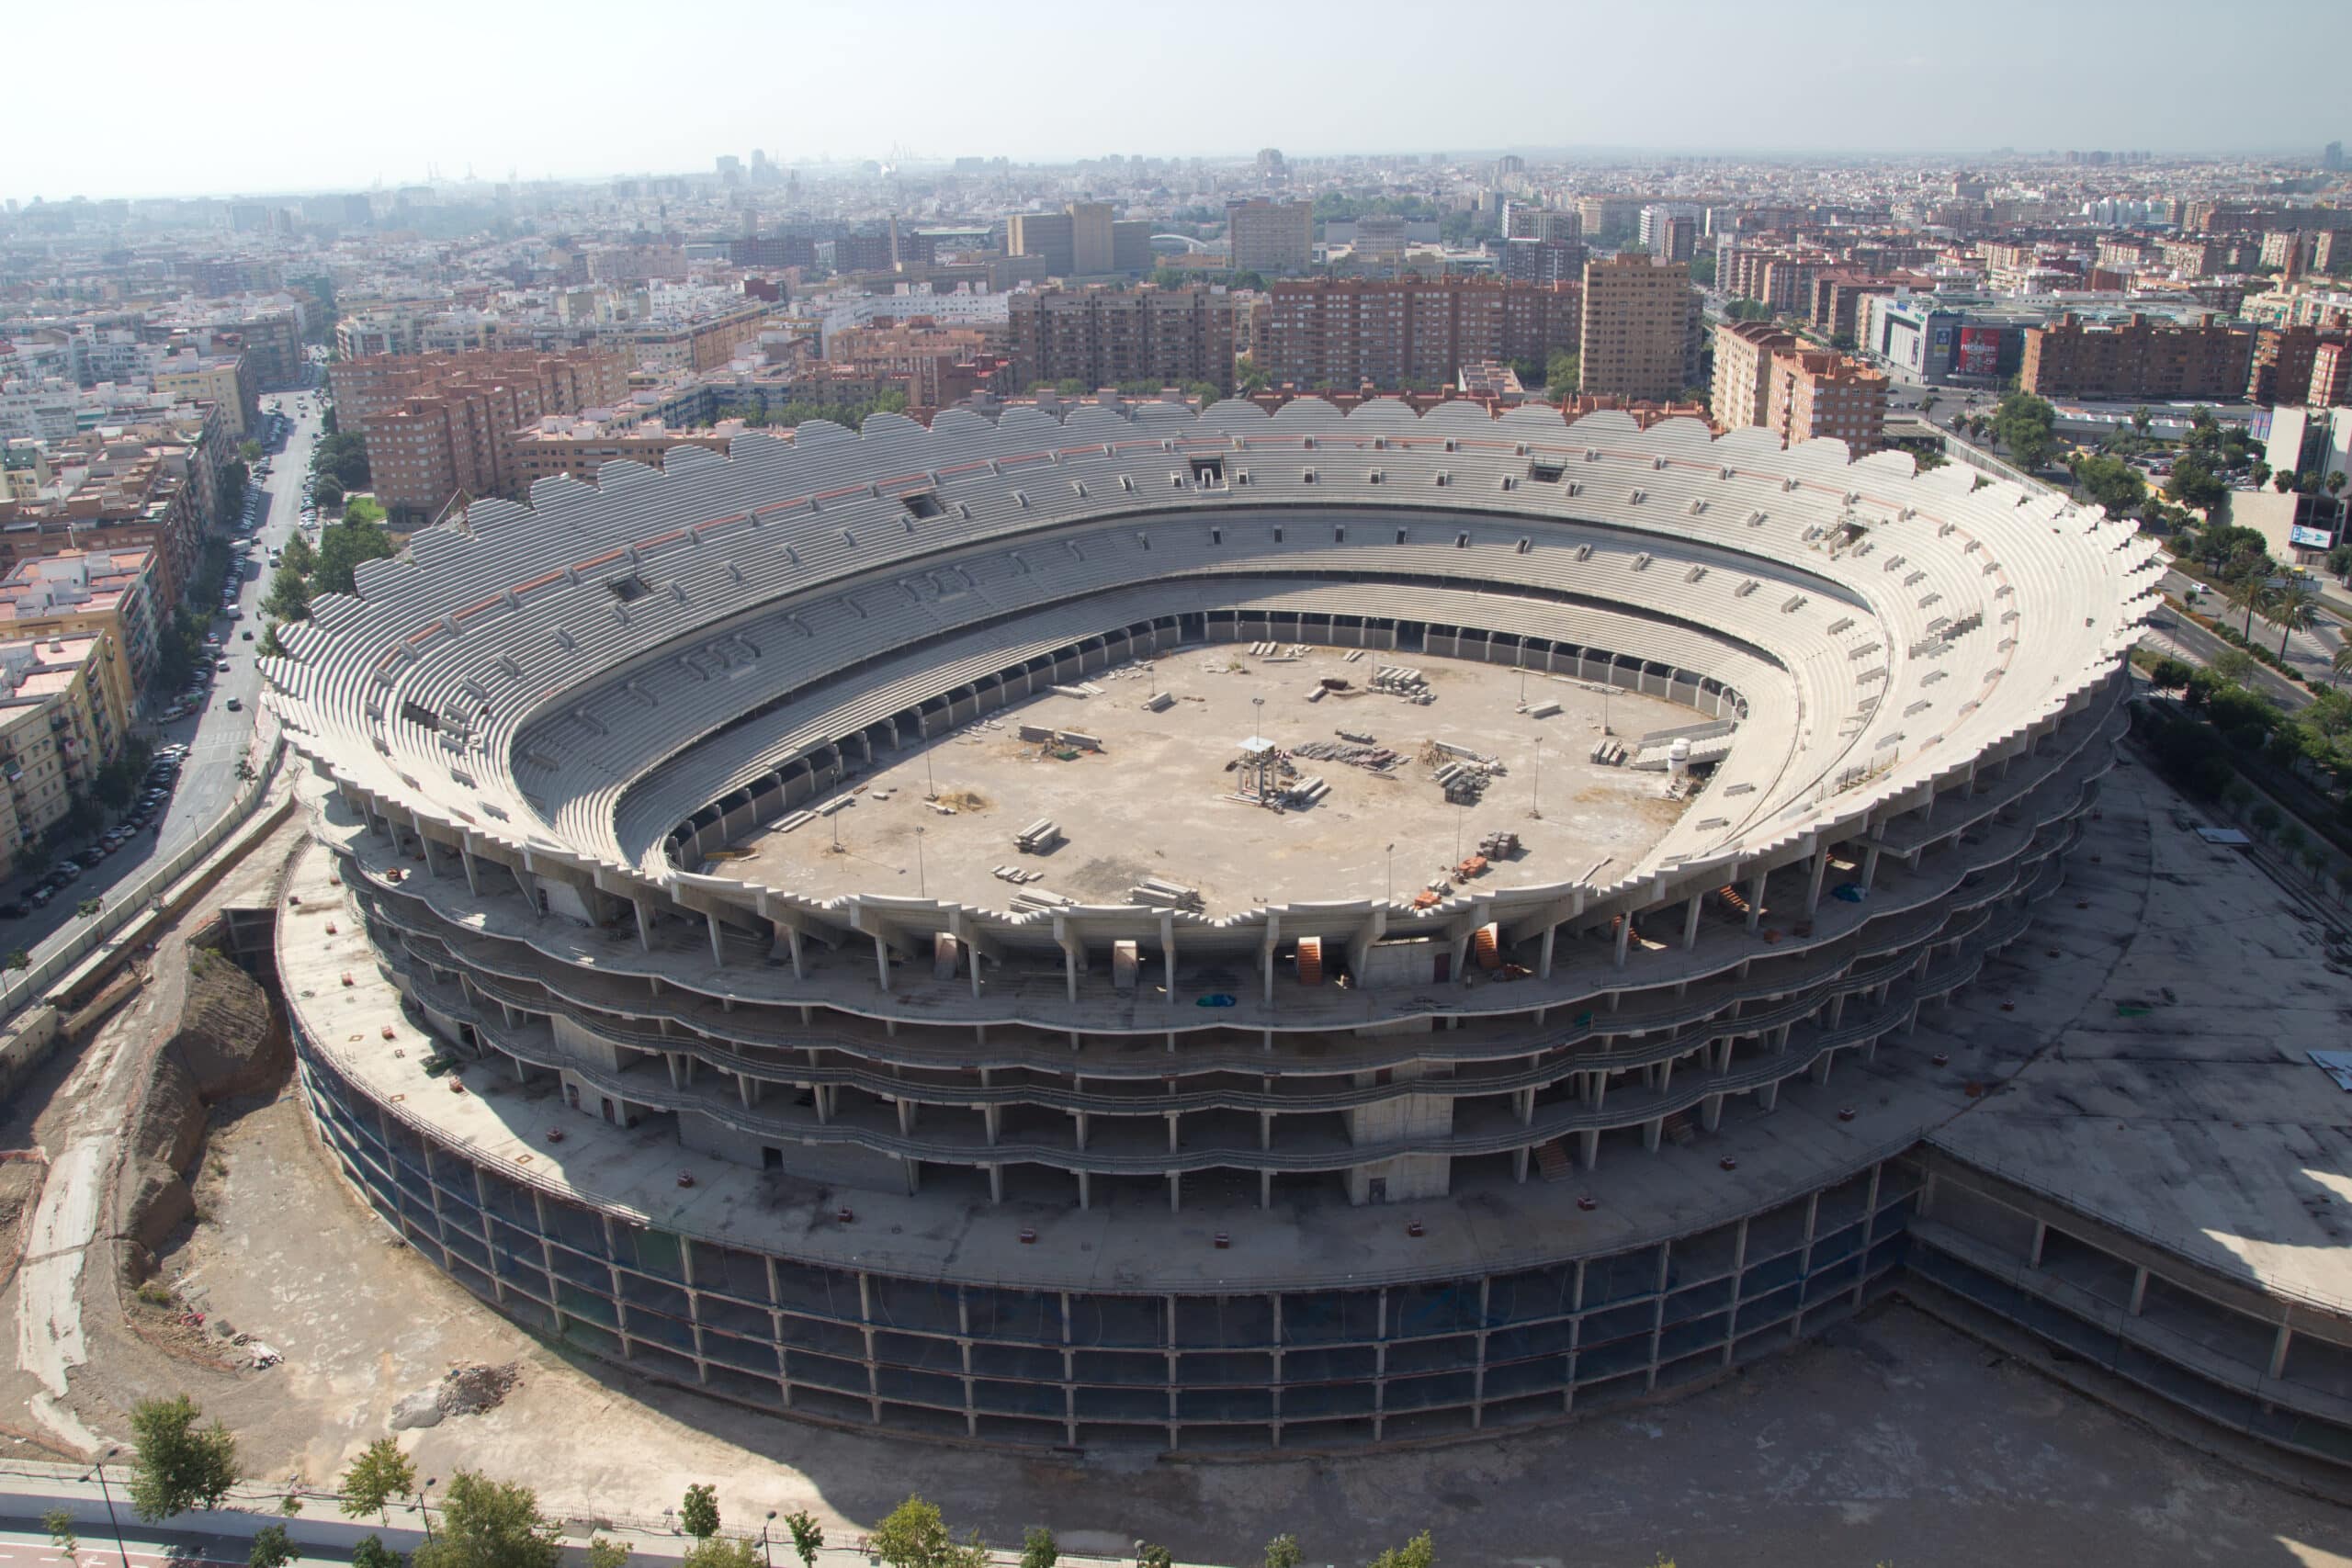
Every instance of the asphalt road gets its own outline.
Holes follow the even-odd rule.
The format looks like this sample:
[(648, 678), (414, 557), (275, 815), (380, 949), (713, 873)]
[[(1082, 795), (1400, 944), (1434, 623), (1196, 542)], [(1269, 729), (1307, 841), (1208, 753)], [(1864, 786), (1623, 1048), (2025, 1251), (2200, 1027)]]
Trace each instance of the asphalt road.
[[(268, 393), (261, 399), (265, 412), (282, 405), (296, 421), (282, 450), (270, 455), (272, 477), (254, 483), (269, 500), (252, 555), (243, 563), (239, 603), (246, 617), (239, 623), (216, 615), (210, 629), (225, 637), (229, 671), (219, 673), (205, 706), (169, 724), (136, 727), (158, 744), (181, 741), (190, 748), (158, 833), (142, 833), (94, 864), (45, 907), (0, 922), (0, 953), (24, 947), (37, 962), (72, 940), (85, 923), (75, 911), (79, 901), (137, 884), (150, 866), (166, 860), (203, 832), (226, 808), (240, 784), (235, 772), (254, 736), (260, 687), (254, 652), (262, 631), (257, 606), (267, 587), (266, 549), (283, 545), (298, 527), (301, 487), (319, 433), (318, 414), (294, 415), (295, 399), (311, 393)], [(36, 878), (19, 877), (0, 885), (0, 902), (21, 901)], [(234, 696), (241, 710), (230, 712), (225, 702)], [(217, 583), (198, 585), (210, 596)]]

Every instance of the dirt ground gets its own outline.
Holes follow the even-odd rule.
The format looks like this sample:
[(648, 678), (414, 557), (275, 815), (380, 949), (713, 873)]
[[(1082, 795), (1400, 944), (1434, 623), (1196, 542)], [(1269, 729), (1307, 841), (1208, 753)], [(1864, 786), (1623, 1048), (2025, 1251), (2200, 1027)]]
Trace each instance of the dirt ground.
[(2352, 1513), (2262, 1483), (2111, 1414), (1900, 1304), (1682, 1401), (1546, 1432), (1408, 1453), (1274, 1463), (1057, 1462), (808, 1428), (572, 1363), (497, 1318), (391, 1237), (331, 1173), (298, 1101), (288, 1094), (245, 1113), (215, 1135), (198, 1191), (207, 1218), (165, 1261), (165, 1271), (206, 1308), (286, 1352), (281, 1367), (228, 1374), (178, 1360), (92, 1315), (93, 1364), (75, 1378), (74, 1407), (95, 1430), (119, 1435), (130, 1400), (183, 1386), (235, 1430), (256, 1475), (326, 1482), (361, 1444), (383, 1433), (391, 1404), (458, 1360), (521, 1361), (524, 1382), (497, 1410), (409, 1435), (426, 1474), (471, 1466), (534, 1481), (551, 1509), (571, 1517), (659, 1514), (693, 1481), (712, 1480), (738, 1517), (808, 1506), (845, 1532), (864, 1528), (914, 1488), (1000, 1543), (1049, 1519), (1069, 1548), (1116, 1551), (1140, 1536), (1168, 1542), (1184, 1561), (1243, 1562), (1279, 1530), (1298, 1534), (1314, 1562), (1353, 1562), (1427, 1527), (1452, 1562), (1640, 1565), (1662, 1551), (1686, 1564), (1855, 1564), (2352, 1563)]
[[(185, 1390), (236, 1432), (250, 1475), (328, 1483), (362, 1444), (386, 1432), (392, 1405), (458, 1361), (520, 1362), (523, 1382), (497, 1409), (403, 1436), (426, 1476), (470, 1466), (537, 1485), (548, 1510), (568, 1518), (660, 1516), (692, 1482), (713, 1482), (734, 1519), (807, 1506), (845, 1540), (918, 1488), (959, 1528), (1013, 1543), (1029, 1523), (1051, 1523), (1069, 1550), (1118, 1553), (1139, 1537), (1165, 1542), (1186, 1562), (1254, 1563), (1266, 1538), (1294, 1532), (1314, 1563), (1358, 1562), (1426, 1527), (1447, 1562), (1639, 1568), (1662, 1554), (1696, 1565), (2002, 1564), (2352, 1564), (2352, 1512), (2266, 1483), (2131, 1422), (1898, 1303), (1724, 1383), (1655, 1408), (1480, 1443), (1336, 1460), (1193, 1463), (1124, 1455), (1080, 1461), (905, 1442), (797, 1425), (575, 1363), (503, 1322), (395, 1240), (336, 1177), (289, 1087), (222, 1110), (201, 1161), (198, 1222), (165, 1252), (164, 1278), (209, 1315), (203, 1336), (168, 1331), (158, 1310), (122, 1301), (101, 1239), (78, 1288), (87, 1353), (51, 1417), (119, 1442), (137, 1399)], [(102, 1119), (122, 1075), (107, 1067), (163, 1023), (136, 1007), (0, 1112), (0, 1142), (39, 1137), (53, 1156)], [(33, 1402), (40, 1382), (11, 1365), (0, 1392), (30, 1442), (0, 1425), (0, 1453), (31, 1454), (60, 1440)], [(227, 1369), (216, 1330), (220, 1318), (284, 1352), (284, 1363), (263, 1371)], [(208, 905), (265, 897), (272, 862), (254, 866)], [(0, 1344), (16, 1342), (20, 1283), (0, 1297)]]

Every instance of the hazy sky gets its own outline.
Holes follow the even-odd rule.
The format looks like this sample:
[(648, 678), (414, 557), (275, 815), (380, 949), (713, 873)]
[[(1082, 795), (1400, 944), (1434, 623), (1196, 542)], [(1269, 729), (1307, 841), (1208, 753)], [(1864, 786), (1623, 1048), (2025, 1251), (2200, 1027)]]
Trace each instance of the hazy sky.
[(1637, 146), (1708, 151), (1970, 151), (2002, 145), (2206, 151), (2310, 149), (2352, 134), (2339, 73), (2352, 39), (2352, 0), (2268, 0), (2242, 13), (2207, 0), (1992, 0), (1916, 9), (1862, 0), (1516, 0), (1464, 5), (1441, 0), (1122, 0), (1004, 6), (909, 0), (799, 0), (712, 6), (611, 0), (291, 4), (220, 15), (184, 5), (26, 0), (7, 23), (9, 129), (0, 139), (0, 196), (52, 197), (355, 188), (474, 172), (484, 178), (707, 169), (719, 152), (784, 157), (981, 154), (1033, 159), (1112, 152), (1197, 153)]

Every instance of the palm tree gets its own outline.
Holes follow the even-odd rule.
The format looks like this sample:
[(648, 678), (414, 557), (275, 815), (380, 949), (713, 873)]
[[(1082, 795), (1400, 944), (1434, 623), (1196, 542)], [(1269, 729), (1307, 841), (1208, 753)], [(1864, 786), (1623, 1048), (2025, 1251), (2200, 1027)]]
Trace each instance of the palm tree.
[(2223, 601), (2232, 611), (2244, 610), (2245, 617), (2244, 637), (2251, 640), (2251, 622), (2257, 612), (2267, 613), (2273, 602), (2275, 591), (2267, 578), (2256, 572), (2232, 578), (2226, 588)]
[(2352, 642), (2346, 642), (2337, 648), (2331, 660), (2331, 671), (2334, 683), (2340, 685), (2342, 680), (2345, 675), (2352, 672)]
[(2319, 592), (2307, 578), (2299, 575), (2290, 579), (2274, 592), (2267, 614), (2282, 626), (2278, 656), (2283, 663), (2290, 632), (2307, 630), (2318, 623)]

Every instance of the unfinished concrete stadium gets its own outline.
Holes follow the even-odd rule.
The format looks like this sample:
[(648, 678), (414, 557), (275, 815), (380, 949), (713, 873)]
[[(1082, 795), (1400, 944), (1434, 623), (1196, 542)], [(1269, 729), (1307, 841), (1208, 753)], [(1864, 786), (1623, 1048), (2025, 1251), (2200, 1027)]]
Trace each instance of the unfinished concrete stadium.
[[(528, 506), (483, 502), (321, 604), (266, 669), (315, 825), (277, 931), (304, 1082), (322, 1134), (386, 1224), (503, 1314), (648, 1376), (793, 1416), (956, 1438), (1193, 1450), (1345, 1448), (1548, 1422), (1701, 1382), (1837, 1322), (1897, 1279), (1919, 1279), (2051, 1339), (2087, 1315), (2058, 1264), (2131, 1276), (2170, 1399), (2292, 1448), (2328, 1453), (2346, 1437), (2352, 1325), (1924, 1141), (1956, 1108), (1967, 1066), (1924, 1030), (2057, 891), (2127, 727), (2125, 656), (2155, 594), (2151, 549), (2128, 522), (1908, 458), (1626, 416), (1290, 403), (1144, 403), (826, 425), (535, 485)], [(2243, 1329), (2259, 1369), (2210, 1352)]]

